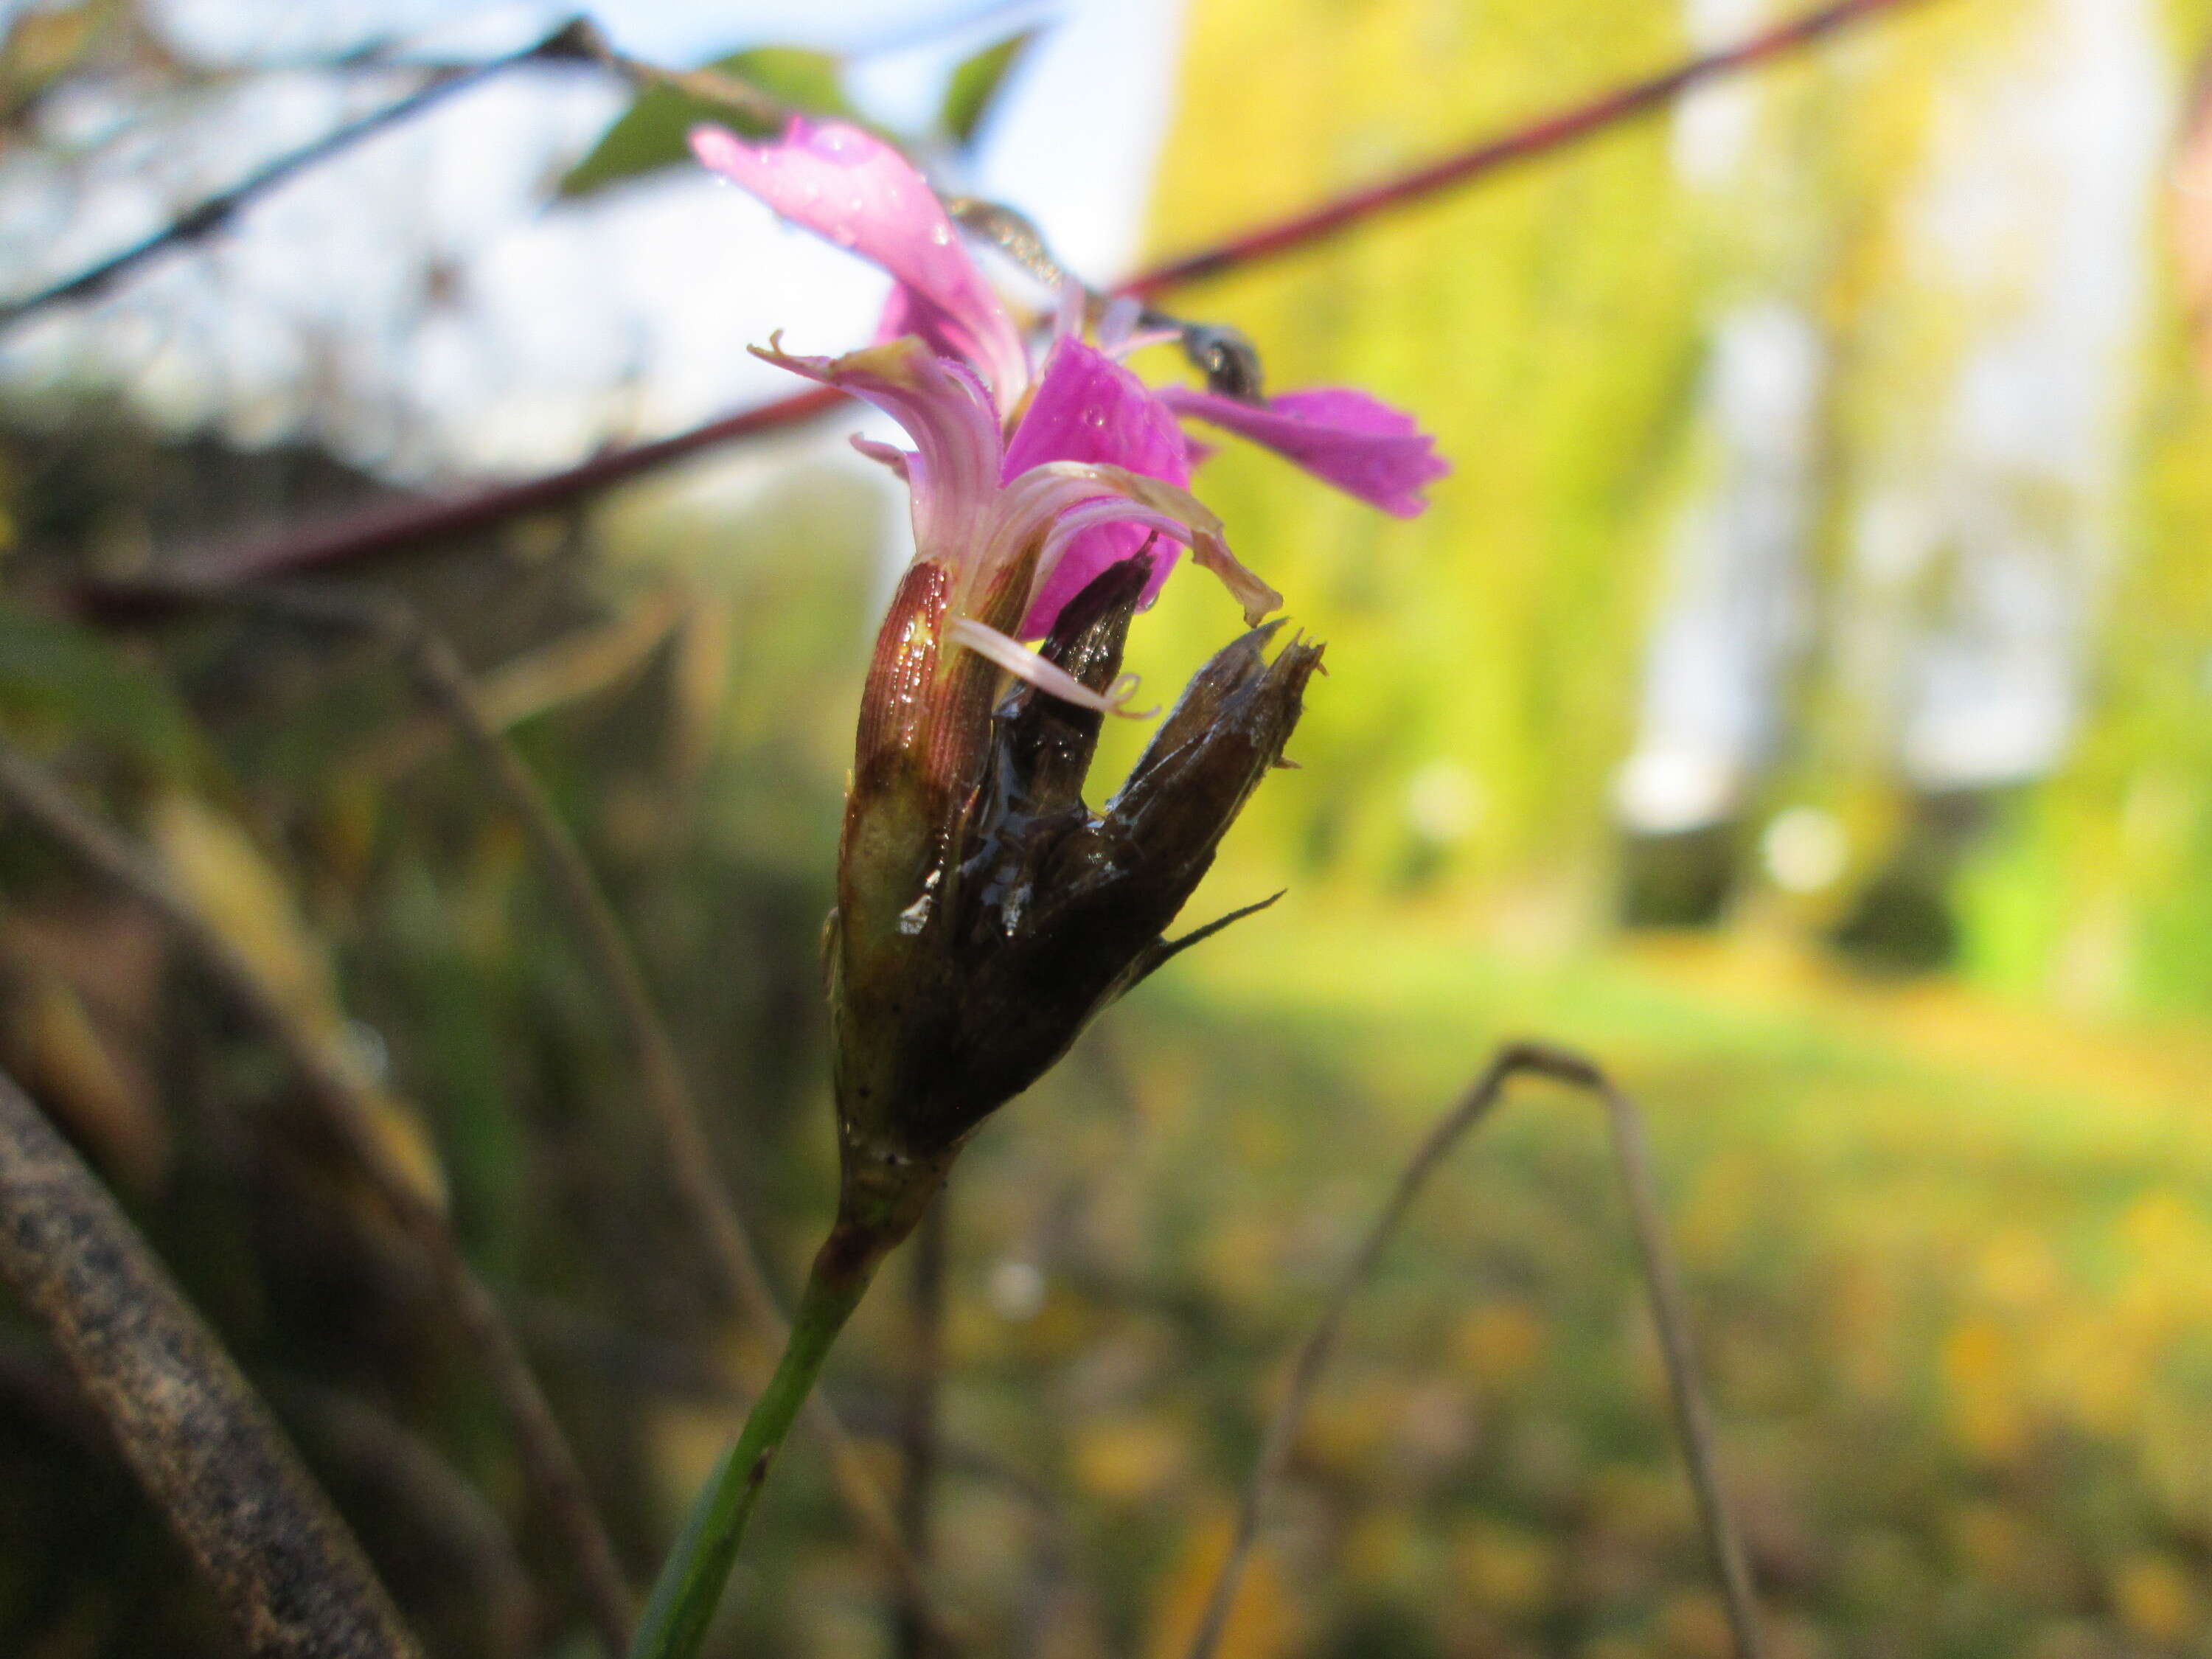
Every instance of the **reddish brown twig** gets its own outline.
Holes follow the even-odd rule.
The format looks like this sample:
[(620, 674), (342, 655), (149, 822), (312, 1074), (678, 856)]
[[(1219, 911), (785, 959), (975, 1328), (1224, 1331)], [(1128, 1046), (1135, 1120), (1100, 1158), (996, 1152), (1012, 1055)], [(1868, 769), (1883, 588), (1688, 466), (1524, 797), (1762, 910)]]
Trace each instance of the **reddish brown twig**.
[(1115, 291), (1143, 298), (1323, 240), (1383, 212), (1410, 205), (1461, 184), (1540, 155), (1665, 105), (1700, 82), (1760, 64), (1878, 14), (1896, 9), (1915, 0), (1838, 0), (1723, 49), (1698, 56), (1668, 70), (1425, 165), (1206, 249), (1159, 264), (1125, 281)]
[(261, 1659), (414, 1659), (420, 1652), (353, 1537), (301, 1464), (267, 1410), (105, 1189), (9, 1077), (0, 1073), (0, 1273), (46, 1329), (108, 1425), (137, 1477), (175, 1528), (251, 1654)]
[[(397, 505), (276, 532), (266, 538), (185, 560), (164, 585), (88, 586), (81, 595), (86, 605), (108, 616), (166, 609), (190, 600), (191, 590), (322, 569), (438, 539), (478, 532), (526, 514), (567, 506), (620, 483), (723, 444), (801, 426), (842, 404), (841, 393), (816, 388), (720, 418), (667, 438), (608, 451), (584, 463), (517, 483)], [(1705, 54), (1437, 161), (1127, 277), (1112, 291), (1146, 298), (1331, 238), (1379, 213), (1401, 208), (1662, 106), (1695, 84), (1766, 62), (1911, 0), (1838, 0), (1722, 51)]]
[(1340, 1277), (1318, 1322), (1297, 1354), (1288, 1389), (1268, 1425), (1261, 1448), (1243, 1489), (1231, 1547), (1215, 1578), (1188, 1659), (1213, 1659), (1228, 1620), (1244, 1565), (1257, 1538), (1261, 1504), (1281, 1471), (1358, 1293), (1371, 1278), (1415, 1200), (1452, 1148), (1491, 1115), (1512, 1077), (1540, 1076), (1595, 1094), (1606, 1108), (1668, 1381), (1671, 1400), (1703, 1529), (1722, 1586), (1738, 1659), (1759, 1659), (1764, 1651), (1754, 1592), (1738, 1533), (1720, 1487), (1713, 1428), (1698, 1379), (1684, 1297), (1662, 1227), (1638, 1115), (1599, 1066), (1579, 1054), (1540, 1044), (1521, 1042), (1502, 1048), (1459, 1103), (1436, 1125), (1400, 1176), (1392, 1194)]
[(528, 514), (563, 507), (619, 483), (720, 445), (799, 425), (845, 403), (842, 393), (823, 387), (727, 416), (665, 439), (608, 450), (579, 465), (507, 485), (381, 506), (356, 514), (280, 531), (269, 538), (186, 561), (164, 582), (101, 585), (88, 590), (87, 599), (101, 615), (118, 618), (167, 611), (190, 601), (194, 591), (314, 571), (417, 544), (483, 531)]

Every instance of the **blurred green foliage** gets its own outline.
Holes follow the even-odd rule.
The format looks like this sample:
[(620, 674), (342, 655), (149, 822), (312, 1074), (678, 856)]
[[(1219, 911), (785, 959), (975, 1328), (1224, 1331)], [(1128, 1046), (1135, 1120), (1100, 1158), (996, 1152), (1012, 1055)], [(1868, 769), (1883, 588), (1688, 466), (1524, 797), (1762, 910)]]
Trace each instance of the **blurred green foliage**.
[(975, 52), (955, 66), (948, 80), (938, 117), (942, 131), (963, 148), (975, 142), (992, 108), (1009, 77), (1042, 32), (1035, 28), (1020, 31)]
[[(564, 198), (581, 198), (641, 175), (673, 167), (689, 159), (686, 135), (694, 125), (714, 122), (755, 138), (771, 135), (776, 125), (744, 111), (663, 85), (645, 89), (562, 179), (558, 192)], [(842, 88), (843, 63), (835, 54), (796, 47), (763, 46), (730, 54), (704, 67), (811, 113), (853, 118), (857, 116)]]

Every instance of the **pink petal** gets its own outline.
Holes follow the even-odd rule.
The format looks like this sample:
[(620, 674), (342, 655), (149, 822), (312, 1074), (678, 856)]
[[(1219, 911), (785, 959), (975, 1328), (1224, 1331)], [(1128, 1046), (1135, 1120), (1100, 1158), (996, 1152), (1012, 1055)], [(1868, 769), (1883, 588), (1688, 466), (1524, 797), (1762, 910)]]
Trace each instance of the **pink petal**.
[[(1111, 358), (1072, 336), (1062, 336), (1048, 356), (1029, 409), (1008, 443), (1000, 476), (1006, 483), (1038, 465), (1061, 460), (1113, 465), (1180, 487), (1188, 483), (1187, 443), (1173, 416), (1139, 379)], [(1066, 604), (1108, 566), (1136, 555), (1148, 541), (1148, 529), (1133, 524), (1109, 524), (1088, 528), (1067, 546), (1036, 592), (1021, 630), (1024, 638), (1042, 636)], [(1153, 546), (1158, 562), (1140, 603), (1150, 605), (1176, 562), (1181, 544), (1164, 538)]]
[(1155, 532), (1162, 539), (1154, 548), (1188, 545), (1199, 567), (1212, 572), (1237, 599), (1250, 624), (1282, 604), (1281, 596), (1238, 561), (1227, 545), (1221, 520), (1183, 488), (1109, 464), (1060, 461), (1040, 464), (1018, 477), (1000, 491), (978, 568), (990, 572), (1003, 569), (1042, 537), (1030, 616), (1048, 609), (1042, 601), (1062, 579), (1066, 557), (1104, 526), (1123, 521), (1137, 527), (1134, 551)]
[(889, 413), (915, 442), (916, 453), (905, 455), (903, 470), (910, 487), (916, 555), (960, 572), (973, 565), (998, 507), (1000, 440), (998, 419), (988, 392), (965, 364), (933, 356), (921, 341), (910, 336), (836, 358), (791, 356), (775, 346), (752, 349), (763, 360), (857, 396)]
[(1003, 404), (1011, 408), (1028, 383), (1027, 357), (1021, 338), (1003, 305), (968, 255), (933, 190), (896, 149), (856, 126), (794, 117), (780, 142), (750, 144), (724, 129), (705, 125), (690, 130), (690, 146), (702, 164), (748, 190), (780, 214), (885, 270), (898, 283), (885, 322), (891, 331), (917, 334), (939, 355), (959, 358), (981, 375)]
[(1328, 483), (1397, 517), (1416, 517), (1427, 505), (1421, 489), (1450, 472), (1449, 464), (1434, 453), (1434, 438), (1419, 431), (1413, 417), (1352, 388), (1325, 387), (1286, 393), (1257, 405), (1216, 393), (1182, 387), (1167, 387), (1158, 392), (1158, 400), (1180, 414), (1194, 416), (1271, 448)]

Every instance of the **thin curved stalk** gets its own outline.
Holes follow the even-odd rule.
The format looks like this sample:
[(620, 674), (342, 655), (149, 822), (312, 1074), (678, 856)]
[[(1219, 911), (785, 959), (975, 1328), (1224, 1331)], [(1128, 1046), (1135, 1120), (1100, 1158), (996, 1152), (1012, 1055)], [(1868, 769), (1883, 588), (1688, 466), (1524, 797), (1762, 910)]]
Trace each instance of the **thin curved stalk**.
[(1706, 1541), (1722, 1584), (1738, 1659), (1759, 1659), (1764, 1650), (1753, 1583), (1720, 1482), (1711, 1418), (1699, 1385), (1681, 1288), (1664, 1231), (1638, 1113), (1599, 1067), (1579, 1054), (1525, 1042), (1504, 1047), (1415, 1152), (1387, 1203), (1343, 1272), (1317, 1324), (1297, 1352), (1290, 1382), (1244, 1486), (1229, 1552), (1216, 1577), (1188, 1659), (1214, 1659), (1257, 1532), (1261, 1505), (1280, 1474), (1348, 1314), (1428, 1180), (1460, 1140), (1487, 1119), (1515, 1075), (1539, 1075), (1595, 1094), (1606, 1108), (1668, 1378), (1671, 1399)]
[[(465, 668), (448, 643), (416, 623), (410, 652), (419, 678), (520, 820), (590, 966), (605, 989), (642, 1073), (644, 1098), (664, 1140), (680, 1199), (706, 1243), (726, 1291), (744, 1318), (776, 1340), (790, 1328), (729, 1187), (721, 1180), (697, 1103), (672, 1039), (658, 1012), (627, 935), (584, 854), (519, 752), (483, 714)], [(829, 1402), (817, 1397), (805, 1402), (805, 1421), (830, 1451), (833, 1481), (850, 1516), (894, 1578), (903, 1615), (942, 1636), (946, 1630), (920, 1564), (908, 1547), (874, 1479)]]
[(476, 1617), (477, 1659), (525, 1659), (541, 1650), (547, 1636), (541, 1602), (506, 1521), (434, 1444), (367, 1399), (290, 1376), (279, 1375), (263, 1378), (263, 1385), (279, 1418), (294, 1430), (312, 1463), (329, 1470), (340, 1490), (368, 1492), (395, 1511), (411, 1548), (428, 1550), (435, 1561), (434, 1574)]
[[(476, 685), (455, 649), (410, 609), (387, 599), (346, 592), (253, 588), (230, 596), (234, 603), (312, 623), (360, 629), (381, 637), (403, 653), (416, 680), (477, 763), (481, 775), (520, 823), (586, 965), (604, 988), (641, 1074), (643, 1100), (662, 1138), (678, 1195), (732, 1303), (772, 1342), (787, 1340), (788, 1323), (733, 1195), (723, 1180), (675, 1042), (660, 1017), (629, 939), (584, 854), (526, 761), (483, 708)], [(834, 1484), (851, 1517), (893, 1578), (903, 1613), (948, 1639), (950, 1630), (878, 1484), (829, 1402), (817, 1397), (805, 1402), (805, 1421), (830, 1451)]]
[(397, 625), (416, 678), (456, 731), (488, 782), (520, 821), (586, 962), (605, 992), (641, 1074), (641, 1095), (665, 1142), (681, 1200), (705, 1241), (725, 1290), (748, 1320), (773, 1331), (782, 1321), (775, 1292), (727, 1187), (717, 1178), (712, 1147), (672, 1036), (658, 1014), (634, 949), (586, 857), (522, 757), (481, 710), (472, 680), (449, 642), (409, 616)]
[(463, 1255), (443, 1216), (374, 1127), (374, 1110), (352, 1074), (293, 1013), (256, 969), (168, 880), (154, 856), (80, 806), (43, 769), (0, 738), (0, 796), (104, 877), (161, 918), (240, 1007), (275, 1041), (313, 1103), (400, 1230), (428, 1260), (443, 1302), (465, 1335), (505, 1414), (536, 1498), (566, 1548), (587, 1609), (610, 1650), (622, 1652), (630, 1631), (630, 1598), (622, 1568), (568, 1443), (495, 1300)]
[(1759, 1659), (1764, 1649), (1755, 1588), (1743, 1544), (1720, 1481), (1716, 1438), (1709, 1407), (1699, 1384), (1679, 1269), (1666, 1239), (1640, 1114), (1600, 1070), (1579, 1060), (1587, 1069), (1579, 1079), (1555, 1071), (1551, 1074), (1596, 1092), (1607, 1109), (1620, 1171), (1665, 1361), (1671, 1401), (1712, 1565), (1722, 1579), (1723, 1596), (1739, 1659)]

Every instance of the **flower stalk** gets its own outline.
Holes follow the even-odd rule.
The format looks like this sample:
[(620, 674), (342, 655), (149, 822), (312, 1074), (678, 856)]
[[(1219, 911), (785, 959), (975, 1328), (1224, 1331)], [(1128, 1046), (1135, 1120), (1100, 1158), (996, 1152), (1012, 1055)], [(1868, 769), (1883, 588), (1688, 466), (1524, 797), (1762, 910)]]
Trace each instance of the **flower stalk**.
[(848, 1227), (842, 1219), (818, 1254), (791, 1322), (789, 1335), (775, 1370), (748, 1414), (741, 1432), (711, 1474), (663, 1565), (629, 1648), (630, 1659), (690, 1659), (703, 1644), (751, 1515), (778, 1451), (804, 1407), (837, 1338), (897, 1237)]

